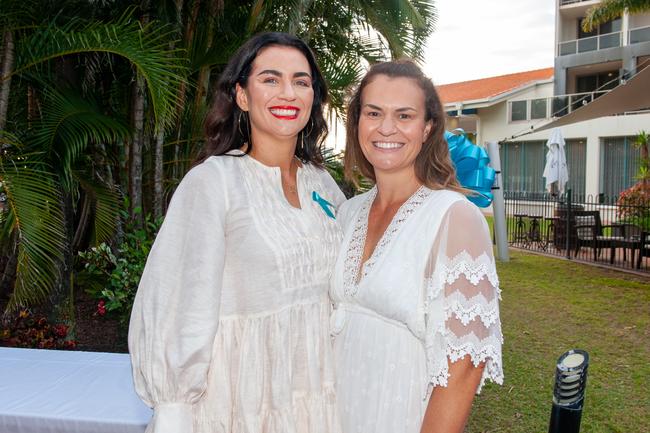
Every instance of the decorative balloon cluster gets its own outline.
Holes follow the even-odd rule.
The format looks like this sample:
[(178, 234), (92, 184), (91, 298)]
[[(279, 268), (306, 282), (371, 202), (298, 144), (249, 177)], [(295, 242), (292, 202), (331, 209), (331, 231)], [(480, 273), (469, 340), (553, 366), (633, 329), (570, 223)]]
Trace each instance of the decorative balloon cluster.
[(489, 162), (489, 158), (485, 150), (470, 141), (465, 132), (461, 129), (445, 132), (444, 137), (448, 143), (451, 159), (455, 166), (458, 180), (463, 187), (474, 192), (468, 195), (468, 199), (480, 207), (489, 207), (493, 199), (493, 195), (491, 191), (495, 178), (495, 170), (488, 166)]

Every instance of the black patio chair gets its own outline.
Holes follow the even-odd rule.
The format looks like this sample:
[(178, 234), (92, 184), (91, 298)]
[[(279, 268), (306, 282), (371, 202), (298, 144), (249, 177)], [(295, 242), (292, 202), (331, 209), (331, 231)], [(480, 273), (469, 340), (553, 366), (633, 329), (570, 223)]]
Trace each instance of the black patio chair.
[(627, 262), (627, 249), (631, 250), (631, 265), (634, 266), (636, 251), (641, 247), (642, 228), (634, 224), (627, 223), (616, 224), (622, 228), (623, 240), (617, 241), (617, 247), (623, 249), (623, 260)]
[[(576, 257), (581, 247), (587, 247), (593, 249), (593, 260), (597, 261), (602, 249), (610, 249), (610, 263), (613, 263), (615, 256), (615, 250), (621, 241), (624, 240), (623, 227), (620, 225), (603, 225), (601, 219), (599, 211), (576, 211), (574, 215), (575, 221), (574, 231), (576, 240), (574, 256)], [(604, 229), (610, 229), (611, 235), (604, 235)]]
[(650, 232), (643, 231), (641, 234), (639, 244), (639, 249), (637, 261), (636, 266), (637, 269), (640, 269), (643, 257), (650, 257)]

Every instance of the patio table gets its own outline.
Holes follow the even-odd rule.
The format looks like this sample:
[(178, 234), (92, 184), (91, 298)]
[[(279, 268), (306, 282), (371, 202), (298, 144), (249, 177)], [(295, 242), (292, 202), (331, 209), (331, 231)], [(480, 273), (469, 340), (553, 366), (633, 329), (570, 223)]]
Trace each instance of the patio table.
[(138, 397), (134, 391), (129, 354), (123, 354), (5, 348), (0, 348), (0, 432), (6, 433), (143, 433), (153, 412)]

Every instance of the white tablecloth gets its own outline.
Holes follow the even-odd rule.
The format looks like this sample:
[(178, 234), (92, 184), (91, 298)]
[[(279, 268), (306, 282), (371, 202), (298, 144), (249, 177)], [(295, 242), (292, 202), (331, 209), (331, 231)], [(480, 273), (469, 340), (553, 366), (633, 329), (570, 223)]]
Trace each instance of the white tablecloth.
[(130, 360), (128, 354), (0, 348), (0, 433), (143, 433), (152, 412), (138, 397), (133, 388)]

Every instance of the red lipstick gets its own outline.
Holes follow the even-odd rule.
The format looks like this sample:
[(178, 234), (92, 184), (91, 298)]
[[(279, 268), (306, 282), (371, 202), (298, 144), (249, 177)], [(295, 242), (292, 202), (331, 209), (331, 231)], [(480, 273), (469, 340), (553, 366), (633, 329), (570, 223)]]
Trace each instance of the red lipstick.
[(294, 106), (273, 106), (269, 108), (269, 110), (273, 116), (279, 119), (288, 120), (295, 120), (298, 116), (300, 109)]

